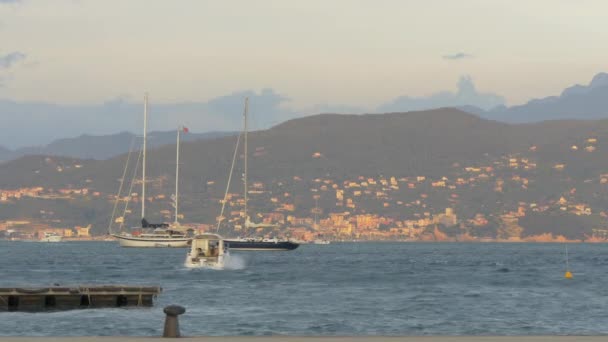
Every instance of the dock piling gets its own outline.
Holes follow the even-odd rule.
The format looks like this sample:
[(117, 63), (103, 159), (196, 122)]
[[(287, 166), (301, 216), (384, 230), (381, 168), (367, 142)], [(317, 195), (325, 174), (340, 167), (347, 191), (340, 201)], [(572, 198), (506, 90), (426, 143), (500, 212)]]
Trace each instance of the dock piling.
[(185, 313), (186, 309), (184, 307), (177, 305), (172, 305), (165, 307), (163, 311), (166, 315), (163, 334), (163, 337), (168, 338), (175, 338), (180, 337), (179, 324), (178, 320), (178, 316)]

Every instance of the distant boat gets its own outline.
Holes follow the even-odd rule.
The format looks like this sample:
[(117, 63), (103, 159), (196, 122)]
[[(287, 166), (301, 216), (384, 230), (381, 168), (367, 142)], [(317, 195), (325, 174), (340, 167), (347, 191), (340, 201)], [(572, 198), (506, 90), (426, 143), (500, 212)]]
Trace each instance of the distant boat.
[[(232, 250), (255, 251), (286, 251), (296, 249), (300, 244), (287, 240), (275, 238), (270, 239), (261, 237), (250, 236), (243, 238), (228, 238), (224, 240), (227, 246)], [(243, 176), (244, 188), (244, 225), (245, 230), (255, 227), (276, 227), (276, 225), (258, 224), (251, 222), (248, 212), (248, 124), (248, 98), (246, 98), (244, 107), (243, 118), (244, 126), (243, 130), (244, 144), (244, 172)], [(239, 135), (234, 153), (232, 165), (229, 176), (226, 193), (227, 195), (239, 145), (240, 137)], [(218, 231), (220, 226), (221, 221), (218, 221)], [(219, 217), (223, 215), (223, 207)]]
[(293, 250), (299, 247), (299, 243), (291, 241), (281, 239), (273, 238), (261, 238), (246, 238), (226, 239), (225, 242), (228, 247), (233, 250), (252, 251), (288, 251)]
[(61, 242), (63, 238), (62, 236), (56, 233), (52, 232), (45, 232), (43, 238), (40, 239), (41, 242)]
[[(179, 127), (177, 131), (176, 162), (176, 177), (174, 202), (175, 212), (175, 220), (173, 224), (163, 223), (149, 223), (145, 217), (146, 191), (146, 151), (147, 129), (147, 118), (148, 99), (147, 94), (144, 99), (144, 118), (143, 141), (142, 154), (143, 158), (142, 165), (142, 189), (141, 200), (142, 206), (141, 213), (142, 217), (141, 222), (141, 227), (134, 228), (144, 232), (137, 234), (124, 232), (119, 234), (109, 233), (118, 240), (120, 246), (125, 247), (187, 247), (192, 238), (178, 222), (179, 159), (180, 143), (180, 134), (182, 130), (187, 131), (184, 127)], [(127, 164), (123, 176), (123, 182), (128, 165), (129, 157), (127, 157)], [(122, 188), (122, 181), (117, 198), (117, 202)]]
[(190, 268), (200, 268), (223, 269), (226, 260), (229, 256), (228, 250), (221, 236), (216, 234), (203, 234), (195, 236), (192, 240), (190, 250), (187, 254), (184, 264), (185, 267)]

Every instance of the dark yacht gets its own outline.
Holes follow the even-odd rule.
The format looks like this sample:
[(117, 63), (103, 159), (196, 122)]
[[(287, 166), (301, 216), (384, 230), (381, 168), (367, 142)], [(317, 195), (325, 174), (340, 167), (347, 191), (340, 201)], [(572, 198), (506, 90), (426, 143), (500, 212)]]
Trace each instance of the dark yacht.
[[(249, 237), (245, 238), (224, 238), (225, 245), (231, 250), (254, 251), (287, 251), (296, 249), (300, 244), (288, 240), (273, 238), (269, 239), (260, 237)], [(252, 223), (248, 214), (248, 127), (248, 98), (246, 98), (243, 115), (244, 127), (242, 134), (244, 141), (244, 149), (243, 153), (244, 169), (243, 178), (244, 202), (243, 215), (245, 219), (244, 225), (245, 229), (251, 228), (268, 227), (275, 227), (275, 225), (259, 224)], [(238, 153), (241, 135), (238, 135), (227, 185), (226, 194), (227, 196), (231, 178)], [(219, 217), (223, 217), (226, 201), (225, 197)], [(218, 231), (220, 228), (221, 221), (218, 221)]]
[(259, 238), (237, 238), (235, 239), (225, 239), (224, 241), (226, 246), (231, 250), (254, 251), (286, 251), (293, 250), (299, 247), (299, 244), (291, 241), (278, 239), (274, 238), (273, 239)]

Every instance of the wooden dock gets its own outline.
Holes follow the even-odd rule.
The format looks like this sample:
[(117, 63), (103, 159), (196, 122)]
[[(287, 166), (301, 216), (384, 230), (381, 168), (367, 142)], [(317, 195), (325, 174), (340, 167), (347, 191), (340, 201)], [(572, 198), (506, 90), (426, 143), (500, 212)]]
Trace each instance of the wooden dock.
[(20, 288), (16, 287), (6, 288), (0, 288), (0, 312), (5, 311), (48, 311), (90, 308), (135, 307), (153, 307), (153, 300), (162, 292), (162, 288), (157, 286), (102, 285), (91, 285), (89, 286), (33, 288)]

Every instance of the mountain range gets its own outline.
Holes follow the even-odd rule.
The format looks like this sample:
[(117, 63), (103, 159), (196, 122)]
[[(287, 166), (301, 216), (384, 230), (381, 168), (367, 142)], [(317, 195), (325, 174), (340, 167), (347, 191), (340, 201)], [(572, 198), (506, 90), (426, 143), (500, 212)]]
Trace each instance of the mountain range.
[[(296, 205), (295, 215), (307, 215), (314, 206), (311, 190), (319, 188), (318, 178), (328, 180), (341, 187), (353, 180), (387, 177), (438, 180), (474, 179), (466, 187), (453, 190), (437, 190), (429, 184), (410, 190), (403, 185), (394, 201), (410, 202), (418, 198), (427, 202), (424, 211), (439, 212), (451, 206), (464, 218), (471, 218), (477, 213), (491, 215), (517, 209), (520, 203), (553, 203), (564, 195), (575, 204), (577, 200), (599, 212), (608, 206), (608, 190), (599, 179), (608, 173), (608, 159), (604, 156), (608, 148), (608, 120), (559, 120), (536, 123), (512, 124), (490, 120), (453, 108), (443, 108), (438, 110), (398, 113), (354, 115), (326, 114), (294, 119), (265, 130), (251, 132), (249, 136), (249, 177), (253, 188), (259, 182), (264, 190), (249, 204), (263, 212), (269, 212), (270, 195)], [(127, 156), (123, 154), (104, 160), (40, 156), (26, 156), (0, 164), (0, 189), (41, 186), (47, 189), (86, 189), (101, 193), (100, 197), (68, 200), (25, 198), (10, 204), (0, 205), (0, 218), (44, 217), (50, 211), (65, 224), (94, 224), (95, 232), (102, 233), (106, 227), (111, 205), (107, 198), (116, 193)], [(217, 138), (184, 142), (180, 155), (181, 211), (190, 221), (211, 223), (219, 211), (219, 200), (223, 195), (236, 141), (236, 136), (221, 136)], [(150, 180), (150, 195), (162, 194), (166, 200), (150, 201), (150, 213), (157, 213), (170, 207), (166, 199), (170, 197), (175, 177), (175, 146), (170, 144), (149, 148), (147, 173)], [(358, 212), (376, 213), (390, 217), (413, 215), (412, 208), (394, 206), (383, 207), (381, 202), (359, 202)], [(578, 226), (562, 228), (578, 238), (603, 222), (602, 217), (596, 216), (571, 217)], [(321, 206), (327, 210), (345, 211), (344, 207), (335, 207), (336, 195), (330, 186), (323, 195)], [(494, 168), (488, 181), (464, 170), (469, 167)], [(545, 221), (533, 219), (526, 228), (538, 235), (553, 228), (534, 223)], [(536, 165), (531, 171), (518, 166), (513, 169), (508, 166), (513, 157), (519, 165), (524, 162)], [(241, 186), (234, 176), (232, 193), (240, 193)], [(505, 191), (495, 192), (495, 182), (505, 182)], [(242, 174), (242, 160), (238, 161), (234, 175)], [(527, 179), (526, 189), (522, 188), (520, 180)], [(129, 174), (138, 175), (131, 165)]]
[[(510, 124), (484, 119), (451, 107), (436, 110), (402, 113), (354, 115), (324, 114), (291, 120), (267, 130), (256, 131), (249, 134), (249, 142), (252, 153), (250, 171), (252, 177), (264, 180), (297, 176), (315, 177), (327, 174), (344, 178), (373, 174), (418, 175), (441, 176), (456, 162), (463, 165), (480, 163), (487, 156), (499, 156), (526, 152), (532, 146), (538, 146), (537, 157), (544, 162), (573, 162), (568, 172), (584, 172), (595, 168), (608, 167), (608, 158), (599, 158), (595, 155), (572, 156), (568, 152), (573, 144), (579, 144), (590, 136), (599, 139), (598, 150), (608, 143), (608, 120), (563, 120), (521, 124)], [(212, 139), (192, 140), (182, 144), (183, 180), (200, 182), (201, 178), (210, 179), (222, 179), (229, 168), (235, 141), (234, 136), (221, 136)], [(82, 169), (65, 170), (58, 178), (77, 182), (89, 178), (107, 184), (114, 184), (123, 167), (125, 154), (105, 160), (89, 160), (66, 158), (54, 158), (55, 163), (84, 164)], [(0, 186), (24, 186), (43, 183), (40, 175), (26, 170), (43, 170), (46, 164), (44, 156), (29, 156), (0, 164)], [(169, 175), (174, 173), (175, 145), (164, 145), (149, 149), (149, 172), (153, 175)], [(58, 183), (48, 173), (45, 182)], [(129, 145), (129, 137), (125, 136), (125, 145)], [(585, 157), (584, 162), (575, 158)]]
[[(487, 109), (493, 103), (500, 103), (500, 95), (479, 93), (470, 78), (462, 78), (459, 84), (457, 93), (442, 92), (428, 98), (419, 98), (400, 97), (389, 103), (378, 107), (378, 111), (402, 112), (406, 111), (431, 109), (437, 106), (449, 107), (454, 106), (461, 110), (487, 119), (509, 123), (521, 123), (568, 119), (597, 119), (608, 118), (608, 73), (597, 73), (587, 85), (574, 85), (563, 90), (560, 95), (531, 100), (526, 104), (508, 107), (502, 106)], [(17, 139), (21, 142), (43, 140), (41, 136), (32, 136), (18, 132), (17, 128), (32, 124), (48, 126), (43, 137), (58, 136), (61, 132), (53, 132), (56, 125), (52, 119), (58, 117), (68, 131), (90, 130), (92, 123), (87, 117), (104, 121), (103, 131), (108, 131), (119, 122), (129, 121), (125, 127), (137, 127), (137, 117), (131, 114), (140, 110), (139, 105), (121, 100), (104, 104), (100, 107), (91, 106), (85, 107), (55, 106), (47, 104), (22, 104), (9, 101), (0, 101), (0, 112), (6, 115), (2, 133), (5, 139)], [(243, 96), (253, 96), (252, 103), (258, 107), (253, 108), (265, 122), (257, 127), (267, 127), (269, 118), (276, 123), (280, 117), (295, 117), (296, 113), (281, 114), (276, 106), (286, 99), (269, 89), (258, 94), (254, 92), (237, 93), (201, 104), (155, 105), (152, 120), (159, 126), (166, 127), (173, 114), (180, 113), (180, 118), (194, 122), (201, 119), (200, 113), (212, 111), (219, 118), (236, 122), (240, 120), (241, 101)], [(127, 151), (133, 135), (128, 132), (107, 135), (82, 135), (76, 138), (58, 139), (45, 146), (24, 147), (11, 149), (0, 146), (0, 161), (6, 161), (26, 155), (43, 154), (81, 158), (107, 159)], [(150, 145), (155, 146), (172, 143), (172, 132), (159, 132), (151, 134)], [(324, 106), (312, 110), (325, 111), (333, 109), (342, 114), (364, 111), (350, 106)], [(183, 138), (187, 140), (211, 138), (227, 133), (211, 132), (203, 135), (193, 134)], [(486, 104), (485, 109), (470, 105), (466, 105), (467, 101)]]
[[(128, 152), (132, 142), (137, 149), (141, 144), (141, 139), (136, 139), (134, 134), (127, 132), (122, 132), (117, 134), (107, 135), (83, 135), (74, 138), (58, 139), (45, 146), (35, 147), (25, 147), (12, 150), (0, 146), (0, 162), (11, 160), (28, 155), (41, 155), (70, 157), (84, 159), (107, 159)], [(150, 132), (148, 138), (149, 146), (153, 148), (169, 144), (175, 144), (176, 138), (176, 132), (172, 131), (165, 132)], [(205, 133), (188, 133), (181, 136), (182, 141), (191, 141), (211, 139), (234, 134), (233, 132), (209, 132)]]
[(525, 104), (511, 107), (501, 106), (489, 110), (485, 110), (472, 106), (462, 106), (461, 109), (481, 116), (485, 118), (506, 122), (516, 123), (533, 122), (537, 122), (549, 120), (570, 119), (597, 119), (608, 118), (608, 73), (597, 73), (588, 85), (575, 85), (564, 89), (560, 95), (537, 99), (532, 100)]

